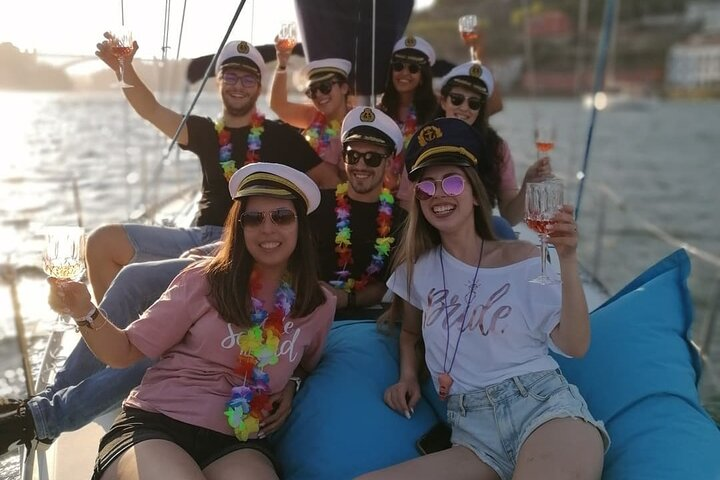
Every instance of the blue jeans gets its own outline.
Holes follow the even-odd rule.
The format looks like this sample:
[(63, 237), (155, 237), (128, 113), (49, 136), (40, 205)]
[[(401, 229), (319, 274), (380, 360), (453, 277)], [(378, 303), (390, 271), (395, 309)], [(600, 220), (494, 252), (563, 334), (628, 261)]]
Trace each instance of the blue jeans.
[(609, 447), (610, 439), (602, 421), (596, 420), (589, 411), (586, 403), (576, 387), (568, 382), (559, 370), (548, 370), (520, 375), (472, 392), (451, 395), (447, 402), (447, 419), (452, 428), (451, 444), (464, 446), (476, 454), (481, 461), (491, 467), (502, 480), (508, 480), (512, 478), (519, 453), (525, 442), (536, 429), (549, 421), (559, 418), (578, 418), (596, 427), (603, 441), (606, 453)]
[(137, 224), (122, 224), (135, 253), (130, 263), (145, 262), (170, 259), (175, 259), (190, 249), (218, 241), (221, 237), (223, 230), (222, 226), (209, 225), (198, 227), (179, 228)]
[[(94, 356), (84, 341), (80, 341), (68, 357), (62, 369), (58, 371), (54, 383), (45, 390), (28, 401), (35, 425), (37, 439), (54, 439), (64, 432), (78, 429), (89, 423), (98, 416), (116, 407), (141, 380), (145, 371), (153, 362), (146, 358), (125, 369), (115, 369), (107, 367)], [(160, 297), (177, 274), (195, 260), (184, 258), (131, 264), (123, 268), (112, 283), (99, 307), (118, 328), (125, 328)]]

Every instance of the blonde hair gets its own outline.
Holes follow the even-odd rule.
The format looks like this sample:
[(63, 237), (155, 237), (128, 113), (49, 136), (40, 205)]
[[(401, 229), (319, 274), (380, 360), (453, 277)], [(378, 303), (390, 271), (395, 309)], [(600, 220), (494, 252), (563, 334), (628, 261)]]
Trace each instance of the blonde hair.
[[(392, 271), (405, 264), (407, 271), (407, 292), (411, 291), (415, 263), (425, 254), (442, 243), (439, 231), (428, 222), (422, 212), (419, 199), (413, 197), (409, 212), (400, 241), (397, 245), (392, 266)], [(478, 203), (474, 207), (474, 225), (476, 234), (487, 241), (496, 239), (491, 222), (491, 205), (486, 191), (476, 169), (472, 167), (460, 167), (471, 188), (474, 200)], [(394, 298), (389, 310), (378, 318), (378, 322), (384, 324), (397, 323), (401, 320), (402, 312), (401, 303)]]

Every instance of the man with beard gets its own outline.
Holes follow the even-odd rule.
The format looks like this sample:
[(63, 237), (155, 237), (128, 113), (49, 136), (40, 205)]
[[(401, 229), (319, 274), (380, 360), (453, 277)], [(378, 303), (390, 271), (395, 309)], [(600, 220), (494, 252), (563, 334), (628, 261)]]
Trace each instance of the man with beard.
[(391, 253), (399, 241), (399, 233), (407, 212), (398, 206), (391, 192), (383, 182), (389, 162), (403, 150), (402, 133), (394, 120), (378, 109), (369, 107), (356, 107), (345, 116), (341, 129), (342, 153), (344, 167), (348, 181), (332, 189), (321, 189), (321, 205), (309, 217), (317, 243), (321, 278), (334, 288), (337, 299), (336, 319), (364, 319), (377, 317), (381, 311), (379, 305), (386, 291), (385, 281), (390, 271)]
[[(191, 115), (179, 131), (178, 142), (180, 148), (196, 153), (200, 161), (202, 173), (202, 196), (193, 228), (172, 228), (130, 224), (115, 224), (102, 226), (91, 233), (87, 243), (87, 272), (96, 301), (101, 301), (110, 284), (124, 265), (137, 262), (175, 258), (192, 248), (218, 240), (232, 201), (228, 193), (227, 182), (234, 172), (245, 164), (275, 158), (288, 165), (306, 173), (322, 188), (333, 188), (340, 182), (336, 171), (320, 159), (299, 133), (287, 125), (267, 120), (256, 109), (256, 102), (261, 92), (261, 84), (264, 61), (258, 50), (245, 41), (233, 41), (225, 45), (217, 59), (215, 69), (219, 94), (223, 105), (222, 116), (215, 121), (209, 118)], [(141, 80), (132, 65), (132, 60), (138, 48), (136, 41), (125, 62), (124, 80), (133, 87), (122, 89), (125, 97), (136, 112), (170, 138), (174, 136), (183, 119), (182, 115), (161, 105)], [(119, 62), (112, 52), (114, 37), (105, 32), (105, 41), (98, 44), (96, 55), (117, 73), (119, 69)]]

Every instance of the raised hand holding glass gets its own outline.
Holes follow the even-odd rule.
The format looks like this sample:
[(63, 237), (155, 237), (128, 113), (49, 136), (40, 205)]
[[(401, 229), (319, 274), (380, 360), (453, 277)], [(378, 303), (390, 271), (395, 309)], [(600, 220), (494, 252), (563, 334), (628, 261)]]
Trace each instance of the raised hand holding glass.
[(124, 26), (120, 26), (120, 27), (113, 29), (111, 33), (111, 52), (118, 59), (120, 77), (119, 81), (113, 85), (123, 88), (130, 88), (134, 86), (125, 82), (124, 78), (125, 66), (125, 62), (132, 53), (134, 40), (131, 30)]
[[(84, 248), (85, 236), (82, 227), (64, 226), (45, 227), (46, 242), (42, 255), (43, 269), (47, 275), (55, 278), (79, 281), (85, 272)], [(73, 327), (66, 317), (60, 313), (54, 326), (54, 330), (65, 330)]]
[(542, 182), (526, 184), (526, 192), (525, 196), (526, 204), (525, 220), (529, 228), (538, 233), (541, 243), (541, 275), (529, 281), (545, 285), (558, 283), (561, 281), (549, 277), (546, 273), (548, 226), (554, 223), (553, 218), (563, 203), (563, 184), (555, 179)]

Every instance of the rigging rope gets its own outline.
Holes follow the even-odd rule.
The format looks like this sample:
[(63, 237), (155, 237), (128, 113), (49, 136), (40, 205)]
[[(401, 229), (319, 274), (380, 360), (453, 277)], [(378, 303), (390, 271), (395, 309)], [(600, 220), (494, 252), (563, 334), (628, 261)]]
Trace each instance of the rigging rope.
[(163, 26), (163, 36), (161, 45), (161, 49), (162, 53), (161, 58), (163, 62), (167, 60), (167, 51), (170, 47), (168, 43), (169, 39), (169, 25), (171, 5), (171, 0), (165, 0), (165, 8)]
[(176, 56), (176, 60), (179, 60), (182, 37), (184, 28), (184, 24), (186, 12), (187, 0), (184, 0), (180, 26), (180, 30), (178, 38), (177, 51)]
[(608, 52), (611, 39), (610, 33), (613, 28), (613, 20), (615, 17), (616, 0), (606, 0), (603, 18), (603, 28), (601, 32), (601, 38), (598, 47), (598, 58), (596, 66), (593, 85), (592, 98), (591, 114), (583, 159), (582, 168), (578, 171), (577, 175), (579, 182), (576, 200), (576, 204), (575, 217), (578, 218), (580, 210), (585, 181), (588, 174), (590, 153), (595, 124), (598, 111), (594, 101), (597, 94), (603, 87), (608, 56)]

